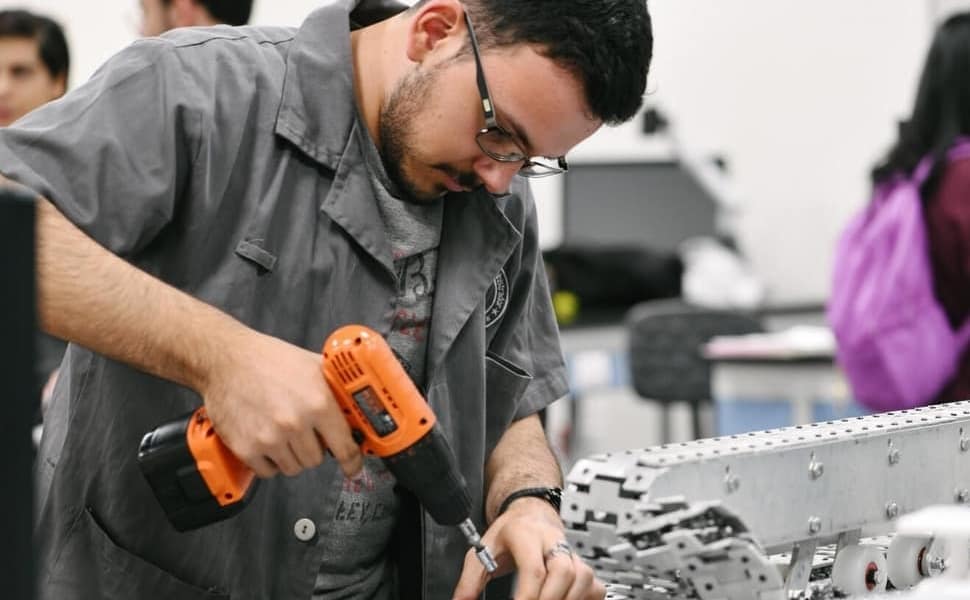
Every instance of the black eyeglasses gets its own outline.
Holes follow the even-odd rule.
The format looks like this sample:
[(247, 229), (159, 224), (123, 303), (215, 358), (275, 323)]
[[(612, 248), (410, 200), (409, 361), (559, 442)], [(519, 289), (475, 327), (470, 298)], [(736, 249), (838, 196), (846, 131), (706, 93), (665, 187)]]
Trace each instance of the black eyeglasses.
[[(498, 125), (493, 105), (491, 101), (484, 75), (479, 48), (472, 24), (466, 10), (465, 17), (476, 65), (478, 86), (485, 118), (485, 127), (476, 134), (476, 141), (481, 150), (492, 159), (504, 163), (524, 163), (518, 172), (521, 176), (532, 178), (537, 178), (560, 174), (568, 170), (568, 166), (565, 157), (530, 157), (515, 140), (514, 136)], [(555, 165), (546, 161), (556, 161)]]

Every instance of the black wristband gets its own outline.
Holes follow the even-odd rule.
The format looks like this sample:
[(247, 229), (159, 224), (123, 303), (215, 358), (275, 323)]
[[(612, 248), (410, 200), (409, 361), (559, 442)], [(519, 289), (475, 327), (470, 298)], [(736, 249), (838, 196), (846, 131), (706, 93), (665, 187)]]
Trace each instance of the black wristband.
[(561, 504), (562, 489), (557, 487), (534, 487), (521, 489), (513, 492), (503, 501), (498, 510), (497, 516), (503, 514), (514, 500), (524, 497), (534, 497), (543, 499), (553, 506), (558, 514)]

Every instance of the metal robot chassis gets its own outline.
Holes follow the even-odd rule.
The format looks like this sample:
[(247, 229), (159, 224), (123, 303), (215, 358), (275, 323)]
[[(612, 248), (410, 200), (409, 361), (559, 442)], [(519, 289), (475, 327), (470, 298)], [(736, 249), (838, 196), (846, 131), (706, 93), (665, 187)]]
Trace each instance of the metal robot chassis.
[(891, 537), (898, 516), (929, 506), (970, 503), (970, 401), (594, 456), (578, 461), (569, 473), (561, 512), (571, 544), (609, 585), (609, 597), (642, 600), (818, 600), (876, 595), (911, 587), (924, 578), (966, 568), (968, 549), (950, 547), (933, 537)]

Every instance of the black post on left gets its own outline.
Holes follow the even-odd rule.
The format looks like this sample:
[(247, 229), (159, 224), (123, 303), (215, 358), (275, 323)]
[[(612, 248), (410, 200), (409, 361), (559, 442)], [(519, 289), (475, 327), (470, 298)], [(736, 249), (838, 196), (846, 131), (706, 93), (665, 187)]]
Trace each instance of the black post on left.
[(31, 538), (33, 518), (32, 446), (31, 433), (36, 406), (34, 374), (35, 338), (36, 334), (34, 249), (35, 229), (35, 199), (20, 191), (0, 186), (0, 391), (0, 480), (5, 490), (0, 496), (0, 575), (5, 598), (31, 600), (34, 596), (34, 552)]

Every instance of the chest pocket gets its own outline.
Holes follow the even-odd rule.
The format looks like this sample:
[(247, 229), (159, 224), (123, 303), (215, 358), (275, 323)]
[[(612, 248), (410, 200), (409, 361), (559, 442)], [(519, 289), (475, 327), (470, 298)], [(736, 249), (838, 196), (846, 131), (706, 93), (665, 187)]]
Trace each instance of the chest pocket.
[(507, 429), (516, 414), (520, 398), (533, 378), (531, 374), (519, 366), (496, 354), (489, 352), (486, 356), (486, 395), (487, 417), (488, 424), (486, 430), (489, 437), (486, 441), (489, 453), (498, 440), (498, 436)]

